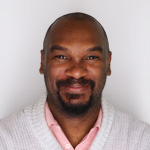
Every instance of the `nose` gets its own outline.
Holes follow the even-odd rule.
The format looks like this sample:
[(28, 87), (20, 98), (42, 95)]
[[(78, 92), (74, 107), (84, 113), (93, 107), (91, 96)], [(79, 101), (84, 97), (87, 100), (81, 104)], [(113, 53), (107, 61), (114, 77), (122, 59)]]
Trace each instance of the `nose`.
[(88, 72), (86, 68), (87, 67), (82, 66), (84, 65), (78, 64), (74, 64), (71, 66), (67, 69), (66, 68), (65, 74), (70, 77), (73, 77), (74, 79), (78, 79), (82, 77), (85, 77), (86, 76)]

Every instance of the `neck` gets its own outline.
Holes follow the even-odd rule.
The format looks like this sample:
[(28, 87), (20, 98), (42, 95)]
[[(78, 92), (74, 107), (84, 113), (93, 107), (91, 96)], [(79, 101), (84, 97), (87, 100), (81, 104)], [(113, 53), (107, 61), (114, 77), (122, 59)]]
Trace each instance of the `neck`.
[(71, 117), (72, 116), (65, 114), (67, 113), (62, 113), (59, 108), (54, 106), (56, 105), (53, 105), (50, 99), (48, 99), (48, 104), (51, 111), (54, 117), (57, 121), (61, 127), (65, 134), (68, 139), (74, 148), (78, 145), (81, 141), (94, 125), (98, 117), (100, 108), (101, 106), (101, 102), (99, 99), (99, 104), (93, 105), (88, 111), (88, 112), (81, 116)]

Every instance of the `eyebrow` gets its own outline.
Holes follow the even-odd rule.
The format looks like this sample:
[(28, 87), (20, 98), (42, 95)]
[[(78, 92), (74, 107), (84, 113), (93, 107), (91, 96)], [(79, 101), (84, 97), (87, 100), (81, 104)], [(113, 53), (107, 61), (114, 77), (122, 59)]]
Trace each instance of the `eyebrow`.
[[(59, 46), (60, 45), (55, 45), (51, 47), (50, 50), (52, 52), (58, 50), (67, 51), (69, 50), (65, 47)], [(103, 48), (100, 46), (97, 46), (87, 49), (87, 51), (98, 51), (102, 53), (103, 53)]]
[(68, 49), (64, 47), (56, 45), (55, 45), (51, 47), (50, 50), (52, 52), (56, 50), (60, 50), (67, 51)]
[(99, 52), (103, 53), (103, 48), (100, 46), (96, 46), (92, 48), (90, 48), (86, 51), (99, 51)]

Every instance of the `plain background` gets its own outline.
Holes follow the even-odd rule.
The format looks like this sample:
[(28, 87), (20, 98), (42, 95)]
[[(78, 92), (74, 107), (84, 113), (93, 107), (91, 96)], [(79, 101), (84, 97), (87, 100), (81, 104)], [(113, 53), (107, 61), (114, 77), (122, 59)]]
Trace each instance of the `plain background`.
[(107, 33), (110, 44), (110, 48), (112, 52), (112, 75), (107, 78), (107, 82), (104, 91), (103, 96), (121, 110), (125, 111), (150, 124), (150, 1), (148, 0), (72, 0), (7, 0), (1, 1), (0, 8), (0, 71), (0, 119), (16, 111), (20, 110), (26, 106), (39, 100), (41, 94), (45, 93), (45, 88), (43, 76), (39, 74), (40, 58), (40, 50), (42, 49), (43, 41), (46, 32), (51, 23), (58, 17), (67, 13), (76, 12), (82, 12), (87, 13), (95, 17), (104, 27)]

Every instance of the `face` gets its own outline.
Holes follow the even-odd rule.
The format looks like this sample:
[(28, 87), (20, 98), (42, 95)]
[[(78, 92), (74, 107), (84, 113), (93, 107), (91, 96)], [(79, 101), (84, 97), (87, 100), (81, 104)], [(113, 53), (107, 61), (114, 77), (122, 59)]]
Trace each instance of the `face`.
[(40, 71), (44, 73), (45, 81), (48, 93), (48, 102), (56, 108), (56, 110), (64, 112), (69, 115), (80, 115), (85, 113), (92, 108), (100, 106), (101, 94), (106, 80), (106, 76), (110, 74), (110, 65), (111, 53), (107, 51), (107, 46), (105, 37), (103, 32), (100, 26), (95, 22), (63, 19), (56, 22), (51, 29), (50, 33), (48, 34), (46, 44), (46, 48), (45, 52), (41, 51), (41, 66)]

